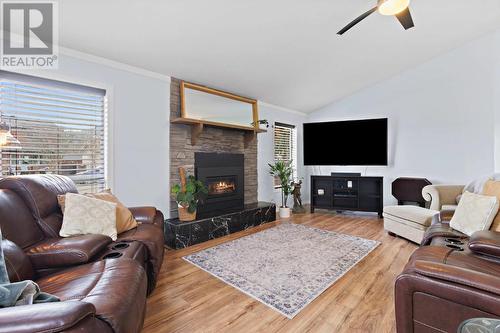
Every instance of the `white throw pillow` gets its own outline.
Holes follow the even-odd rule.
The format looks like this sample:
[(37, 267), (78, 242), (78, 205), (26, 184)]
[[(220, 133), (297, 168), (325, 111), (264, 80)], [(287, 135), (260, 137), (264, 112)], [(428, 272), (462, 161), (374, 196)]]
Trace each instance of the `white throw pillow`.
[(471, 236), (474, 232), (489, 229), (499, 209), (499, 203), (496, 197), (480, 195), (475, 193), (465, 192), (462, 196), (457, 208), (450, 222), (451, 227), (469, 236)]
[(117, 239), (116, 216), (116, 203), (108, 202), (103, 200), (91, 198), (83, 195), (67, 193), (65, 201), (65, 209), (62, 226), (59, 234), (63, 237), (86, 234), (100, 234), (108, 236), (115, 240)]

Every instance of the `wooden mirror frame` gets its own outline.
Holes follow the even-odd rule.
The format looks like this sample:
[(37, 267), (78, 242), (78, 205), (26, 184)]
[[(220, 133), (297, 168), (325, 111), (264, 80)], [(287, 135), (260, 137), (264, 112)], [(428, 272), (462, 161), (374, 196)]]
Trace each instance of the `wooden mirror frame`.
[[(181, 81), (180, 89), (181, 105), (181, 119), (194, 123), (197, 121), (205, 125), (246, 130), (252, 130), (260, 132), (259, 127), (258, 104), (257, 100), (244, 97), (240, 96), (234, 94), (211, 88), (183, 81)], [(185, 104), (185, 90), (186, 88), (195, 90), (215, 95), (222, 97), (231, 99), (250, 104), (252, 105), (252, 112), (253, 126), (246, 126), (219, 122), (207, 121), (199, 119), (189, 118), (186, 113)]]

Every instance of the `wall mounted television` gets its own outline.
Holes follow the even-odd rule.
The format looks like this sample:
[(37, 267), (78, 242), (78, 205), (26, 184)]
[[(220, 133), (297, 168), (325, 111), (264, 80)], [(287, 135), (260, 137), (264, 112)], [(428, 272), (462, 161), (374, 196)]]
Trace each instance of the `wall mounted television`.
[(303, 145), (304, 165), (317, 166), (325, 165), (336, 166), (344, 166), (348, 165), (357, 166), (386, 166), (388, 163), (388, 118), (380, 119), (358, 120), (328, 122), (308, 123), (303, 124)]

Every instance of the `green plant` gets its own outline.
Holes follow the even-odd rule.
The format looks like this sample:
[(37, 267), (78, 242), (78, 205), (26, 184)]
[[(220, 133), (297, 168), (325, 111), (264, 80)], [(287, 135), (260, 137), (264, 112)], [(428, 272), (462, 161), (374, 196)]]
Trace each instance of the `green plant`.
[(280, 186), (282, 194), (282, 205), (281, 207), (285, 208), (289, 207), (287, 205), (288, 197), (292, 191), (292, 183), (291, 179), (293, 172), (292, 166), (292, 161), (278, 161), (273, 164), (269, 164), (270, 170), (270, 174), (275, 177), (278, 177), (280, 181)]
[(186, 180), (186, 184), (185, 191), (182, 191), (182, 188), (180, 184), (174, 185), (171, 190), (172, 195), (177, 203), (179, 205), (185, 208), (187, 208), (189, 213), (194, 213), (197, 209), (198, 202), (203, 201), (207, 194), (208, 194), (208, 190), (202, 182), (197, 180), (194, 176), (188, 176)]

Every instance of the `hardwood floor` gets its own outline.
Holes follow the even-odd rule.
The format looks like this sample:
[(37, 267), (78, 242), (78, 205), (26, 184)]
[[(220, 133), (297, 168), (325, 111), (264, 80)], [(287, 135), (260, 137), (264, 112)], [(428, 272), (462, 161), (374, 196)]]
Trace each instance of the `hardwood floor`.
[(148, 300), (144, 332), (291, 332), (395, 332), (393, 288), (395, 278), (417, 246), (403, 239), (390, 236), (383, 230), (383, 220), (371, 216), (337, 215), (330, 213), (315, 213), (293, 216), (291, 222), (381, 241), (381, 245), (298, 314), (294, 319), (290, 320), (272, 309), (183, 260), (182, 256), (268, 228), (275, 226), (279, 221), (214, 240), (182, 250), (167, 251), (157, 287)]

